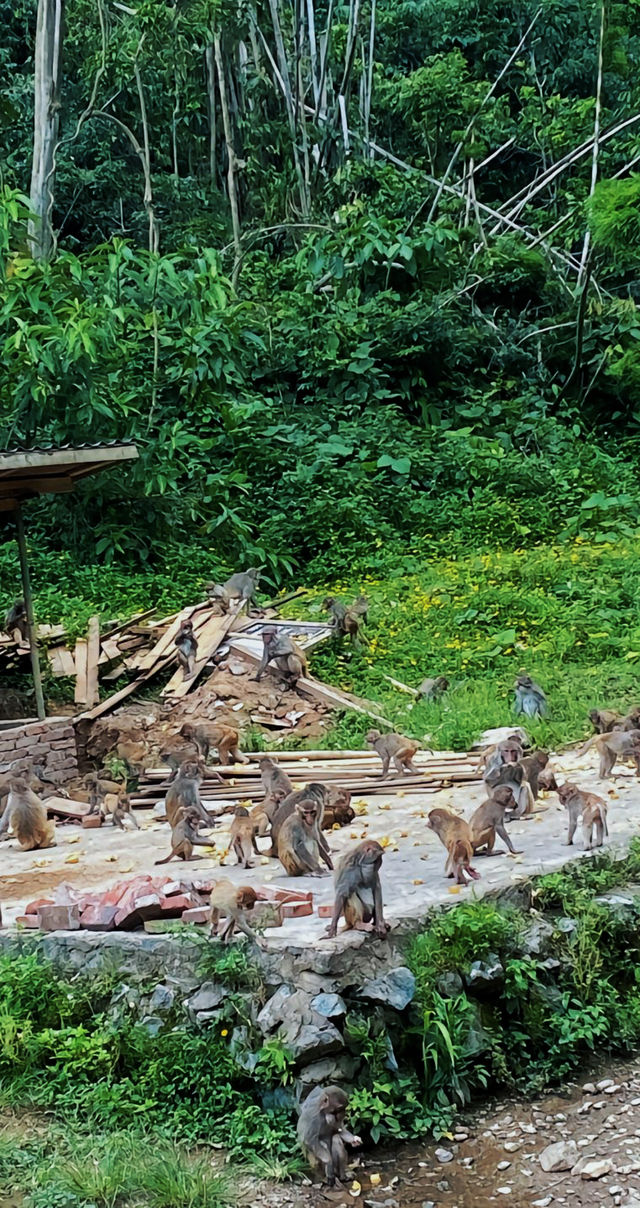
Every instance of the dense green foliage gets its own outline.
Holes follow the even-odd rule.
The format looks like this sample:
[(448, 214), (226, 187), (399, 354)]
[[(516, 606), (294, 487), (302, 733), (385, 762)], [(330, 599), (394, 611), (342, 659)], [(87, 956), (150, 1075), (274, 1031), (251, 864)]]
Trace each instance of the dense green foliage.
[[(378, 0), (374, 26), (369, 0), (355, 8), (344, 0), (333, 5), (320, 117), (283, 102), (278, 42), (310, 105), (318, 82), (305, 4), (297, 43), (289, 7), (192, 0), (177, 8), (149, 0), (131, 10), (82, 0), (67, 12), (53, 224), (59, 233), (54, 261), (36, 266), (26, 253), (24, 196), (29, 182), (35, 1), (0, 4), (5, 37), (0, 59), (0, 157), (3, 167), (0, 213), (0, 440), (4, 443), (136, 437), (142, 455), (137, 467), (82, 487), (75, 498), (30, 507), (39, 547), (132, 566), (144, 559), (160, 577), (181, 548), (208, 550), (216, 568), (262, 561), (273, 583), (297, 571), (323, 581), (381, 542), (399, 554), (417, 540), (457, 547), (497, 540), (509, 546), (595, 527), (599, 518), (635, 526), (640, 506), (636, 467), (640, 334), (637, 310), (637, 124), (609, 134), (640, 109), (638, 8), (605, 0), (542, 1)], [(240, 231), (231, 236), (220, 87), (206, 72), (215, 35), (220, 36), (234, 150)], [(605, 16), (599, 185), (589, 201), (599, 33)], [(144, 203), (140, 157), (117, 119), (148, 144), (151, 198)], [(346, 153), (337, 97), (342, 92), (352, 136)], [(584, 142), (586, 150), (565, 170), (543, 174)], [(318, 43), (324, 38), (327, 6), (320, 0), (314, 14)], [(159, 255), (145, 248), (150, 220), (159, 230)], [(586, 275), (577, 274), (588, 224), (591, 238)]]

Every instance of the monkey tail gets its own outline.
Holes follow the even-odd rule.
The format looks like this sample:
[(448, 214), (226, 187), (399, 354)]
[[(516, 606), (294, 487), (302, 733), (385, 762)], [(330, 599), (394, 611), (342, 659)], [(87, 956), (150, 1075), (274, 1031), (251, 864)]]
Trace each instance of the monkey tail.
[(596, 742), (601, 735), (597, 734), (591, 736), (580, 750), (577, 752), (578, 756), (584, 755)]

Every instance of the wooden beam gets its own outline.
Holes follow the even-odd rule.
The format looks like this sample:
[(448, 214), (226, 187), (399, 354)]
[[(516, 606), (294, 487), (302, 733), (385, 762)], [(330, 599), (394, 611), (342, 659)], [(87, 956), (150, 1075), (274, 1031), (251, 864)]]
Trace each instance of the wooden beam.
[(74, 697), (75, 704), (87, 704), (87, 643), (85, 639), (80, 639), (76, 642), (75, 655), (76, 683)]
[(87, 682), (86, 703), (92, 708), (99, 700), (98, 679), (98, 664), (100, 656), (100, 625), (99, 616), (94, 616), (89, 620), (87, 644)]

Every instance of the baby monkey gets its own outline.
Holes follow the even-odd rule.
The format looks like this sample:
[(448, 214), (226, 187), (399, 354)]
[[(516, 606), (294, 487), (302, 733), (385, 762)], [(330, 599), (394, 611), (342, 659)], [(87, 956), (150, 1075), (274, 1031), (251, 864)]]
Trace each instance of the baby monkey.
[[(246, 921), (245, 912), (252, 911), (258, 898), (256, 892), (250, 885), (237, 887), (227, 880), (221, 880), (213, 885), (210, 897), (210, 937), (218, 936), (225, 944), (231, 943), (236, 927), (250, 939), (258, 943), (256, 934)], [(220, 918), (225, 917), (225, 922), (220, 926)]]
[(230, 846), (236, 855), (238, 864), (246, 869), (253, 868), (252, 853), (260, 854), (256, 842), (256, 827), (253, 819), (245, 807), (239, 806), (236, 809), (230, 832)]
[(567, 845), (572, 845), (579, 817), (582, 816), (582, 829), (585, 850), (603, 846), (604, 836), (608, 837), (607, 816), (607, 804), (600, 796), (580, 790), (578, 786), (570, 782), (566, 782), (557, 789), (559, 801), (567, 809), (569, 816), (569, 825)]
[(348, 1100), (346, 1093), (336, 1086), (314, 1088), (302, 1105), (297, 1127), (297, 1133), (300, 1144), (311, 1167), (322, 1171), (325, 1181), (330, 1185), (346, 1180), (348, 1161), (345, 1145), (358, 1146), (362, 1144), (360, 1137), (351, 1134), (346, 1128), (344, 1123)]

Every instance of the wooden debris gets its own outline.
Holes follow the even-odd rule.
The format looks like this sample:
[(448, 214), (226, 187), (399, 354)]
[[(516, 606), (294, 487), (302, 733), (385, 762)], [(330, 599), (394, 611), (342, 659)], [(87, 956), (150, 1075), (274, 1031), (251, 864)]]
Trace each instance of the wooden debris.
[(85, 701), (91, 707), (99, 701), (98, 678), (98, 664), (100, 656), (100, 623), (98, 615), (89, 620), (87, 644), (87, 683)]
[(80, 639), (76, 642), (75, 653), (76, 685), (75, 688), (74, 700), (76, 704), (87, 704), (87, 640)]

